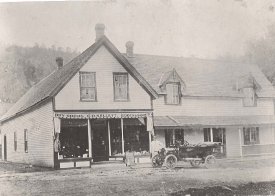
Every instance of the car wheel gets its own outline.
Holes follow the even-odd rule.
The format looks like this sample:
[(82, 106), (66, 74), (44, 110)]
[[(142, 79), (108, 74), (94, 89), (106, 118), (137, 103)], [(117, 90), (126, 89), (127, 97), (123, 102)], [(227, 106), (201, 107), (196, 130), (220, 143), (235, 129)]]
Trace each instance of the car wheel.
[(177, 162), (177, 157), (175, 155), (171, 154), (167, 156), (166, 155), (165, 162), (165, 166), (168, 168), (174, 168), (176, 166)]

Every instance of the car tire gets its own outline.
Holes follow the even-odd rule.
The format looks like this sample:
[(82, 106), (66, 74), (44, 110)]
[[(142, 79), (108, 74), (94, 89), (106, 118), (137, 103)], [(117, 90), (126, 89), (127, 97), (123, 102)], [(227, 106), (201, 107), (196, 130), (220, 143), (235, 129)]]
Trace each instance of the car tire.
[(177, 163), (177, 157), (175, 155), (171, 154), (169, 155), (167, 155), (165, 159), (165, 166), (170, 169), (172, 168), (176, 168), (175, 167)]

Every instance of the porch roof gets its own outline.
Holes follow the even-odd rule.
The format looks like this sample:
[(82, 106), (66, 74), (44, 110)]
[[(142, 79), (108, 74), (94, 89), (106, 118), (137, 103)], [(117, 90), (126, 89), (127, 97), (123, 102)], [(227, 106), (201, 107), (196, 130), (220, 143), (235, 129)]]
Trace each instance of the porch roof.
[(256, 116), (155, 116), (154, 119), (154, 126), (157, 127), (173, 127), (196, 126), (235, 126), (256, 125), (260, 125), (275, 124), (275, 116), (271, 115), (258, 115)]

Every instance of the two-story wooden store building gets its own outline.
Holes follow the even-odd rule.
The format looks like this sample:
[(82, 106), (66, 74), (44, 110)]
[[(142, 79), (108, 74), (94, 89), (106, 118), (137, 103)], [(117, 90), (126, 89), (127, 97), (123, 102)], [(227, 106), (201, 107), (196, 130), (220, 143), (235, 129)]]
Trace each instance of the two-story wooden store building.
[(1, 119), (1, 138), (3, 146), (2, 151), (4, 160), (58, 168), (90, 166), (91, 162), (111, 160), (121, 158), (128, 151), (133, 151), (140, 160), (150, 156), (151, 146), (151, 135), (155, 134), (157, 139), (167, 146), (173, 145), (176, 139), (184, 139), (191, 143), (196, 143), (206, 141), (219, 141), (225, 145), (222, 150), (226, 157), (273, 153), (275, 149), (275, 141), (274, 126), (275, 122), (273, 101), (275, 94), (273, 87), (257, 66), (198, 59), (134, 54), (133, 49), (133, 42), (126, 42), (126, 54), (121, 54), (104, 34), (104, 25), (98, 24), (96, 28), (96, 42), (63, 67), (63, 58), (57, 58), (58, 69), (30, 89)]

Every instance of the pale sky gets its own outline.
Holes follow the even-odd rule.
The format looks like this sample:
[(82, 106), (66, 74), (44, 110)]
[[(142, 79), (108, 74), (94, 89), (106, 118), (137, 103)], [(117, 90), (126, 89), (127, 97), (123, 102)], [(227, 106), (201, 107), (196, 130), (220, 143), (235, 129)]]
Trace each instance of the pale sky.
[(48, 2), (12, 2), (0, 3), (0, 44), (14, 44), (33, 47), (34, 43), (44, 44), (49, 47), (54, 44), (57, 46), (76, 48), (81, 52), (93, 43), (95, 38), (95, 33), (94, 28), (96, 23), (104, 23), (106, 27), (106, 35), (118, 48), (121, 52), (125, 52), (125, 42), (131, 40), (135, 42), (134, 53), (153, 54), (175, 56), (194, 56), (204, 58), (213, 58), (227, 54), (238, 55), (244, 52), (247, 41), (260, 38), (266, 35), (268, 26), (275, 23), (275, 0), (163, 0), (159, 1), (127, 0), (123, 1), (115, 0), (102, 0), (100, 1), (86, 1), (78, 2), (70, 1)]

